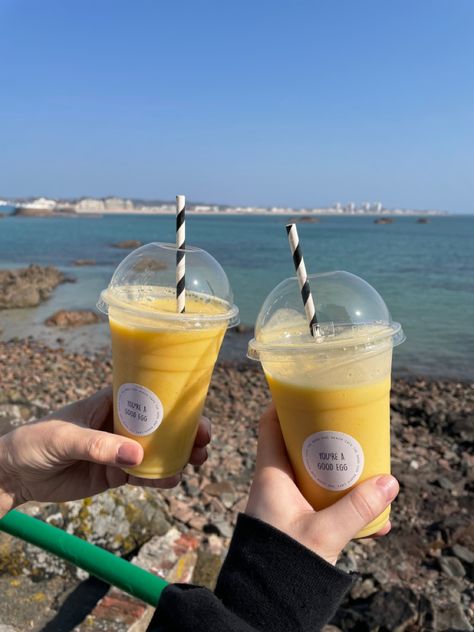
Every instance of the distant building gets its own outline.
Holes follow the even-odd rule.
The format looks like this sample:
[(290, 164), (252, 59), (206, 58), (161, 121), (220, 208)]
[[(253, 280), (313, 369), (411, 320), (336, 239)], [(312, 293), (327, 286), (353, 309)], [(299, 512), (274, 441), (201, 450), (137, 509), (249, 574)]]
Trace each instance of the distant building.
[(56, 200), (50, 199), (44, 197), (40, 197), (35, 199), (30, 202), (25, 203), (21, 204), (21, 207), (26, 209), (31, 208), (37, 209), (48, 210), (52, 211), (56, 208), (57, 204)]
[(356, 207), (354, 202), (351, 202), (347, 205), (346, 210), (349, 214), (353, 214), (355, 213), (355, 209)]
[(103, 212), (105, 209), (105, 205), (103, 201), (98, 199), (90, 198), (84, 198), (76, 203), (75, 208), (76, 212), (80, 213), (83, 212)]
[(103, 200), (104, 210), (109, 211), (127, 211), (132, 212), (134, 209), (134, 203), (130, 200), (117, 197), (110, 197)]

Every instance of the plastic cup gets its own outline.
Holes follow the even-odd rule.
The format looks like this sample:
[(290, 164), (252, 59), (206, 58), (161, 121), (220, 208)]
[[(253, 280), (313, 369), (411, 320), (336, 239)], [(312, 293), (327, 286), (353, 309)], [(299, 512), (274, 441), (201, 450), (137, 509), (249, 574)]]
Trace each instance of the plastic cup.
[[(390, 473), (390, 396), (392, 348), (405, 340), (400, 324), (393, 322), (386, 305), (376, 290), (361, 278), (343, 271), (309, 275), (321, 336), (311, 337), (296, 277), (287, 279), (274, 288), (265, 301), (257, 318), (254, 338), (249, 342), (248, 356), (260, 360), (276, 407), (287, 450), (299, 488), (314, 509), (319, 510), (326, 508), (359, 483), (377, 474)], [(356, 536), (363, 537), (377, 532), (389, 519), (390, 507)]]
[(142, 478), (165, 478), (179, 473), (189, 460), (213, 370), (226, 329), (238, 323), (238, 309), (233, 303), (232, 291), (224, 270), (212, 256), (198, 248), (186, 246), (186, 313), (176, 313), (176, 248), (173, 244), (151, 243), (135, 250), (119, 264), (107, 288), (102, 293), (97, 307), (108, 315), (112, 341), (114, 408), (114, 432), (137, 440), (144, 447), (144, 458), (140, 466), (124, 469), (129, 473)]

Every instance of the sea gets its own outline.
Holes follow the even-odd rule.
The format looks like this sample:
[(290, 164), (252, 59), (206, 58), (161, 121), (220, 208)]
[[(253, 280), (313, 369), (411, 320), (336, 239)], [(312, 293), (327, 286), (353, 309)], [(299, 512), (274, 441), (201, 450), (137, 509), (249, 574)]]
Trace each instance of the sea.
[[(397, 375), (411, 377), (446, 378), (463, 381), (474, 380), (474, 216), (432, 216), (427, 223), (418, 223), (416, 216), (396, 217), (392, 224), (376, 224), (371, 216), (324, 216), (316, 223), (299, 223), (299, 233), (307, 269), (311, 272), (346, 270), (360, 276), (373, 285), (384, 298), (394, 319), (402, 324), (407, 340), (394, 351), (394, 370)], [(88, 353), (109, 345), (107, 325), (103, 324), (67, 331), (44, 327), (44, 320), (58, 309), (94, 309), (100, 291), (106, 287), (116, 266), (127, 253), (112, 246), (118, 241), (133, 239), (146, 243), (152, 241), (175, 242), (175, 221), (172, 215), (137, 216), (123, 215), (76, 217), (29, 218), (8, 214), (0, 220), (0, 268), (22, 267), (32, 263), (57, 266), (77, 282), (59, 285), (49, 300), (36, 308), (0, 311), (1, 338), (5, 340), (31, 335), (50, 344)], [(289, 217), (241, 216), (188, 216), (186, 226), (186, 243), (204, 248), (218, 260), (228, 275), (240, 313), (241, 322), (251, 327), (266, 296), (277, 283), (294, 274), (285, 227)], [(245, 334), (228, 336), (224, 352), (229, 360), (245, 359)], [(76, 267), (73, 262), (78, 259), (93, 259), (97, 264), (89, 267)]]

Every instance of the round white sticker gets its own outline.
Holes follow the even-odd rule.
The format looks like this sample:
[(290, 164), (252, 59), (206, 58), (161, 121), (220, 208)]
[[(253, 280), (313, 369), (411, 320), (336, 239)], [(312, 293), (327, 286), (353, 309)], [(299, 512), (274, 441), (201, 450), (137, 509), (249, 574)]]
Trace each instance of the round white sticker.
[(311, 477), (323, 488), (333, 491), (342, 491), (354, 485), (360, 477), (364, 467), (364, 454), (360, 443), (352, 436), (341, 432), (323, 431), (308, 436), (303, 444), (302, 455), (305, 466)]
[(163, 419), (163, 407), (159, 398), (149, 389), (141, 385), (133, 383), (126, 383), (120, 386), (117, 396), (117, 403), (119, 419), (123, 426), (131, 433), (138, 436), (145, 436), (150, 434), (159, 427)]

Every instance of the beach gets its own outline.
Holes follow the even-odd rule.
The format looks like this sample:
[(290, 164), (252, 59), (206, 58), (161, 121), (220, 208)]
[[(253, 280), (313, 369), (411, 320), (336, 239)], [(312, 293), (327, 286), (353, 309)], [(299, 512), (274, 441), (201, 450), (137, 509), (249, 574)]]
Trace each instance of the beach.
[[(394, 379), (391, 401), (393, 471), (402, 488), (392, 508), (392, 532), (387, 538), (353, 541), (340, 558), (339, 567), (358, 574), (356, 583), (327, 631), (348, 630), (470, 630), (474, 611), (474, 458), (473, 453), (474, 385), (469, 382), (420, 379)], [(27, 504), (23, 510), (125, 557), (137, 556), (137, 563), (161, 569), (172, 580), (195, 581), (212, 587), (239, 512), (244, 510), (255, 461), (258, 417), (270, 400), (262, 371), (254, 364), (221, 361), (214, 372), (205, 410), (214, 427), (209, 459), (201, 468), (188, 467), (179, 487), (165, 492), (128, 487), (72, 503)], [(0, 534), (0, 621), (16, 630), (130, 630), (150, 616), (150, 608), (92, 579), (65, 562), (5, 534)], [(2, 434), (78, 398), (85, 397), (111, 382), (111, 360), (107, 351), (88, 356), (50, 347), (31, 338), (0, 343), (2, 386), (0, 394), (0, 430)]]

